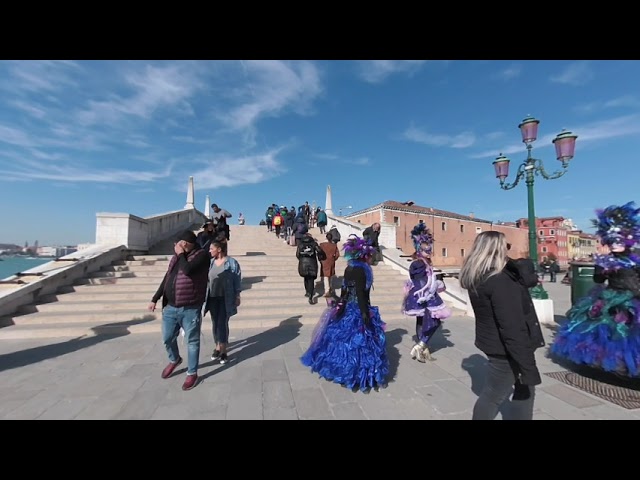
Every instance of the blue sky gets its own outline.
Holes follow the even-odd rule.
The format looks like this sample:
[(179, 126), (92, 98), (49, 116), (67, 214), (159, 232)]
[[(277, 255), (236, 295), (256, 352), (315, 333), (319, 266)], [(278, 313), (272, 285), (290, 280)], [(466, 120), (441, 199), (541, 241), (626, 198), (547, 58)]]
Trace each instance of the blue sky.
[(144, 217), (184, 207), (188, 177), (194, 176), (197, 208), (204, 209), (206, 195), (235, 216), (242, 211), (250, 224), (258, 224), (268, 204), (299, 205), (307, 201), (324, 205), (326, 185), (332, 186), (334, 208), (353, 206), (352, 212), (386, 200), (406, 201), (496, 221), (509, 221), (528, 214), (525, 184), (507, 192), (500, 189), (491, 163), (501, 151), (512, 160), (509, 181), (526, 154), (517, 125), (530, 113), (541, 121), (534, 151), (550, 173), (559, 167), (551, 141), (564, 127), (578, 135), (575, 157), (566, 175), (552, 182), (536, 177), (536, 215), (541, 216), (563, 215), (587, 230), (595, 208), (636, 199), (640, 140), (640, 61), (266, 61), (254, 61), (1, 61), (0, 71), (0, 243), (72, 244), (95, 241), (95, 212), (125, 212)]

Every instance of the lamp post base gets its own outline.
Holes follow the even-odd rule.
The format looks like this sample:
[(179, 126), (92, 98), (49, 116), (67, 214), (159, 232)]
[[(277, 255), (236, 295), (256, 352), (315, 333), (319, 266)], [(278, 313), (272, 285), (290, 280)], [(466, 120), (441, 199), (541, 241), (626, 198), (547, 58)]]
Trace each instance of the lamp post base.
[(532, 299), (536, 299), (543, 300), (549, 299), (549, 295), (540, 283), (537, 285), (529, 289)]

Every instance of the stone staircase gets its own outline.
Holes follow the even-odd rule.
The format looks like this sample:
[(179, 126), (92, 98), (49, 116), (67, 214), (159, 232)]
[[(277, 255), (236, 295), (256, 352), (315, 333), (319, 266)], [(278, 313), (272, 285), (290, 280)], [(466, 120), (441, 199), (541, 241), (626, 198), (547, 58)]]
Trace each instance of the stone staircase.
[[(162, 279), (172, 254), (172, 241), (155, 246), (147, 255), (133, 255), (123, 261), (117, 261), (79, 281), (75, 285), (61, 288), (55, 295), (41, 296), (38, 303), (22, 307), (17, 314), (0, 319), (0, 339), (48, 338), (53, 337), (76, 337), (101, 334), (124, 335), (131, 333), (161, 333), (161, 311), (149, 312), (146, 308)], [(294, 247), (288, 245), (261, 226), (231, 226), (229, 248), (229, 254), (238, 260), (242, 269), (242, 304), (237, 315), (231, 318), (231, 330), (250, 328), (270, 328), (291, 323), (315, 325), (326, 305), (320, 278), (316, 282), (316, 305), (310, 305), (304, 295), (303, 280), (298, 274)], [(404, 275), (382, 263), (374, 267), (374, 287), (371, 293), (372, 304), (379, 306), (383, 320), (391, 325), (404, 318), (400, 311)], [(338, 275), (337, 288), (346, 264), (341, 257), (336, 268)], [(207, 315), (203, 328), (205, 332), (210, 330), (210, 321)], [(317, 240), (323, 240), (317, 228), (311, 231)]]

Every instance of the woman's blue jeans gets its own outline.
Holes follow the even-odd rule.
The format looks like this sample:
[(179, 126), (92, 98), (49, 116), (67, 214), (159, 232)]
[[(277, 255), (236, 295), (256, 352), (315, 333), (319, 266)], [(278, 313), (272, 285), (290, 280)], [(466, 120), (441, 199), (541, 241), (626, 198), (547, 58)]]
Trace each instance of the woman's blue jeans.
[(212, 323), (212, 327), (214, 342), (217, 344), (221, 343), (226, 344), (228, 343), (229, 335), (229, 318), (226, 312), (225, 297), (208, 297), (208, 309), (211, 315)]

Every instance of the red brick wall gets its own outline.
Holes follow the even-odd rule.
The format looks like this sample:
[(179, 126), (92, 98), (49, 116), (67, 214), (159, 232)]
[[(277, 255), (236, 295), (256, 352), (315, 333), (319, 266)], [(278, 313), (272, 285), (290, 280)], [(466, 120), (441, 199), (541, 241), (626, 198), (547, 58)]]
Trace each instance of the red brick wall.
[[(505, 234), (508, 242), (512, 244), (510, 255), (514, 257), (528, 256), (528, 244), (527, 231), (514, 227), (467, 220), (461, 220), (431, 215), (384, 209), (382, 222), (397, 224), (396, 237), (396, 246), (401, 248), (404, 254), (408, 255), (414, 252), (414, 248), (410, 233), (414, 226), (422, 219), (431, 231), (434, 237), (433, 254), (432, 258), (434, 266), (445, 267), (461, 267), (463, 260), (463, 253), (468, 256), (477, 234), (476, 227), (482, 231), (499, 231)], [(352, 221), (359, 221), (367, 226), (380, 220), (380, 209), (376, 211), (349, 217)], [(444, 254), (443, 249), (446, 249), (446, 257)], [(445, 223), (445, 229), (441, 226)]]

